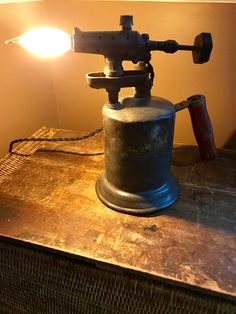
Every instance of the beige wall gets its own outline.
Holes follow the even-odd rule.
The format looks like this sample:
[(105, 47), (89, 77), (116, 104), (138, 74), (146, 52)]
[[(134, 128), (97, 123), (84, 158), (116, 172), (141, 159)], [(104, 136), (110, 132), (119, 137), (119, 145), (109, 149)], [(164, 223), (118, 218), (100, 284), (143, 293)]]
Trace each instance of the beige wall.
[[(50, 0), (45, 2), (48, 19), (52, 24), (62, 27), (69, 33), (74, 26), (78, 26), (83, 30), (118, 30), (119, 16), (123, 14), (134, 14), (134, 28), (142, 32), (150, 33), (152, 39), (160, 40), (175, 39), (181, 43), (192, 43), (195, 35), (203, 31), (212, 32), (214, 40), (214, 48), (210, 62), (203, 65), (197, 65), (192, 63), (191, 52), (179, 52), (173, 55), (169, 55), (162, 53), (153, 53), (153, 62), (156, 72), (156, 79), (152, 94), (162, 96), (177, 102), (193, 94), (202, 93), (206, 95), (208, 108), (213, 123), (217, 145), (221, 146), (233, 131), (236, 125), (236, 39), (235, 35), (236, 23), (236, 5), (224, 4), (201, 4), (142, 2), (87, 2)], [(90, 89), (87, 85), (84, 76), (86, 72), (101, 70), (103, 66), (103, 56), (76, 54), (70, 52), (62, 58), (54, 62), (51, 66), (58, 108), (60, 124), (61, 128), (72, 129), (91, 130), (101, 125), (101, 108), (106, 98), (105, 92)], [(190, 120), (187, 111), (177, 113), (175, 142), (194, 143)]]
[[(160, 40), (175, 39), (181, 43), (192, 43), (194, 36), (202, 31), (211, 31), (214, 39), (214, 48), (210, 62), (203, 65), (192, 64), (191, 53), (185, 52), (178, 52), (173, 55), (153, 52), (153, 64), (156, 71), (156, 79), (152, 94), (162, 96), (171, 100), (175, 103), (195, 93), (202, 93), (206, 95), (208, 108), (214, 127), (217, 146), (221, 146), (235, 129), (236, 123), (236, 61), (235, 57), (236, 47), (236, 38), (234, 34), (236, 26), (236, 5), (224, 4), (200, 4), (144, 2), (82, 2), (70, 0), (46, 0), (46, 1), (23, 4), (0, 5), (0, 62), (1, 66), (0, 77), (1, 86), (0, 125), (0, 153), (5, 152), (9, 141), (16, 137), (27, 136), (43, 125), (79, 130), (91, 130), (101, 125), (101, 108), (106, 99), (106, 92), (94, 90), (88, 87), (85, 78), (85, 73), (102, 70), (104, 64), (102, 56), (76, 54), (71, 52), (49, 63), (35, 58), (17, 46), (4, 46), (3, 41), (21, 33), (34, 26), (46, 24), (62, 28), (70, 33), (74, 26), (78, 26), (83, 30), (117, 30), (120, 14), (134, 14), (134, 28), (142, 32), (149, 33), (152, 39)], [(177, 113), (175, 142), (194, 143), (188, 111)], [(130, 93), (130, 90), (124, 90), (123, 94)]]
[(0, 97), (1, 101), (0, 106), (0, 157), (7, 152), (9, 142), (16, 138), (28, 136), (43, 125), (58, 127), (58, 122), (55, 99), (54, 91), (50, 75), (48, 63), (35, 58), (25, 51), (16, 45), (9, 46), (4, 45), (5, 40), (16, 36), (24, 32), (35, 25), (44, 24), (43, 17), (43, 8), (42, 3), (36, 3), (0, 5)]

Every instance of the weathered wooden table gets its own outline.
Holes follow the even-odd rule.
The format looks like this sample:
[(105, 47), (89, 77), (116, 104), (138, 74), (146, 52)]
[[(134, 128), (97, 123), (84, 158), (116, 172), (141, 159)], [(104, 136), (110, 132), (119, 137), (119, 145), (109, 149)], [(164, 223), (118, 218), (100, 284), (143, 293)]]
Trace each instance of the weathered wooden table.
[[(97, 176), (103, 168), (102, 141), (102, 133), (82, 142), (68, 143), (25, 144), (16, 149), (14, 154), (6, 156), (0, 163), (0, 293), (1, 309), (3, 313), (229, 313), (236, 313), (236, 248), (235, 244), (236, 218), (236, 151), (219, 150), (219, 158), (210, 162), (199, 162), (185, 166), (181, 165), (182, 156), (191, 159), (196, 149), (187, 147), (175, 149), (173, 172), (180, 182), (181, 194), (175, 205), (163, 211), (155, 217), (137, 217), (118, 213), (104, 206), (97, 198), (94, 187)], [(44, 128), (38, 132), (35, 136), (78, 136), (78, 133)]]

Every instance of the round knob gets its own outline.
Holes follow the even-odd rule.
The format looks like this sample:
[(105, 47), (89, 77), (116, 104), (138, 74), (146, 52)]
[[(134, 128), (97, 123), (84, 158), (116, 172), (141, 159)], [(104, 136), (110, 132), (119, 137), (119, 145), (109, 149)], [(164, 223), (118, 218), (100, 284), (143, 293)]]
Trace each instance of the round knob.
[(122, 26), (122, 30), (132, 30), (133, 22), (133, 16), (129, 15), (123, 15), (121, 16), (120, 17), (120, 25)]

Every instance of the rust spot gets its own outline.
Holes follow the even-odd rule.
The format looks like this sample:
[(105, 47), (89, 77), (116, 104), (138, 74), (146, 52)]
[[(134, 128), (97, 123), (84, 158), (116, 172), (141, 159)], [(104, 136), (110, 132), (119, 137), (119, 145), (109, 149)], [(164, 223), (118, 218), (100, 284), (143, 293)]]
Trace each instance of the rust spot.
[(153, 231), (154, 232), (158, 230), (158, 228), (155, 224), (153, 225), (144, 227), (144, 231), (149, 230), (149, 231)]

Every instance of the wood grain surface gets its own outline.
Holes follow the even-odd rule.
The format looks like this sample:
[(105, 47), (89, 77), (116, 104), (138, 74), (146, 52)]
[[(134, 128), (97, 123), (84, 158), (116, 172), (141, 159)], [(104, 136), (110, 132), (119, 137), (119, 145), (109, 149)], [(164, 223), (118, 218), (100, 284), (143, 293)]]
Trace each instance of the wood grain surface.
[[(35, 152), (16, 170), (7, 177), (0, 185), (0, 237), (15, 239), (73, 255), (79, 258), (92, 260), (98, 264), (103, 263), (108, 267), (120, 267), (126, 270), (138, 272), (194, 288), (232, 298), (236, 298), (236, 248), (235, 244), (236, 218), (236, 151), (219, 150), (219, 156), (216, 160), (208, 162), (189, 162), (196, 154), (196, 148), (182, 147), (174, 150), (172, 171), (180, 183), (181, 192), (178, 202), (155, 217), (136, 217), (116, 212), (103, 205), (96, 196), (95, 187), (96, 178), (103, 168), (103, 156), (102, 133), (91, 138), (77, 143), (45, 143), (43, 150)], [(77, 136), (82, 133), (61, 130), (56, 136)]]

